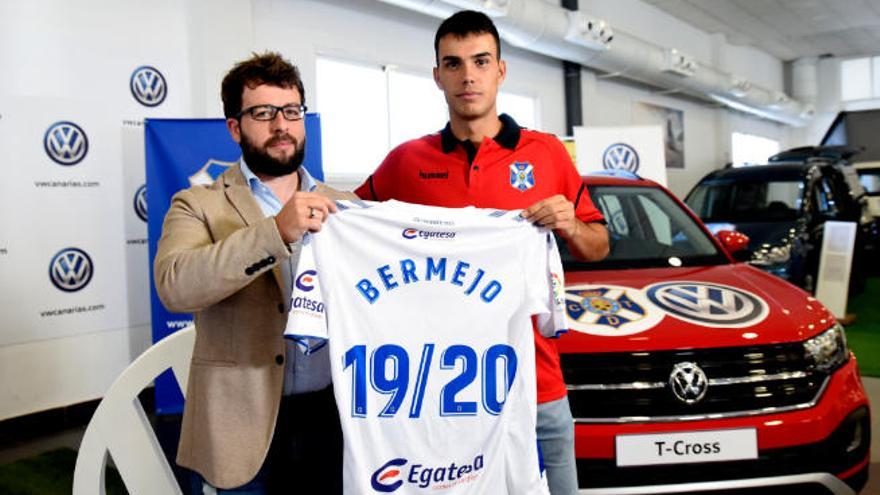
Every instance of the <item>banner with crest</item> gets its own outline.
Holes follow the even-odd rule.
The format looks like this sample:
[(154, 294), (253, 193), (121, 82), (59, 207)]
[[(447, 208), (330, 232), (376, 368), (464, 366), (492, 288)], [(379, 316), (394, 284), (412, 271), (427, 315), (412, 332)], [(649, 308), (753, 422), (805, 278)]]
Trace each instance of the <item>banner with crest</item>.
[[(150, 205), (148, 221), (149, 266), (152, 266), (161, 232), (163, 221), (172, 197), (177, 191), (196, 185), (208, 185), (239, 160), (241, 153), (239, 146), (230, 138), (224, 119), (147, 119), (142, 137), (145, 149), (146, 169), (146, 203)], [(157, 295), (150, 270), (150, 302), (153, 339), (154, 343), (194, 322), (192, 315), (169, 312), (162, 304)], [(303, 165), (316, 179), (323, 180), (320, 131), (320, 119), (318, 114), (306, 114), (307, 151)], [(167, 371), (156, 380), (156, 407), (158, 413), (177, 413), (182, 411), (183, 397), (175, 379)]]

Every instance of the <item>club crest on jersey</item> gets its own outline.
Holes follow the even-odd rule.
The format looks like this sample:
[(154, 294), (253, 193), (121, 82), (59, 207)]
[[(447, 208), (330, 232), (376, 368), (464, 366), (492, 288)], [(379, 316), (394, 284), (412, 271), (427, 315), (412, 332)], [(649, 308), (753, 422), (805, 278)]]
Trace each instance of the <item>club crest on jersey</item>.
[(514, 188), (522, 192), (524, 192), (535, 186), (535, 179), (533, 166), (527, 162), (515, 162), (510, 165), (510, 185)]
[(612, 286), (574, 286), (566, 289), (566, 312), (573, 330), (596, 335), (611, 336), (629, 335), (642, 332), (655, 326), (663, 316), (663, 312), (654, 307), (641, 292), (633, 288)]

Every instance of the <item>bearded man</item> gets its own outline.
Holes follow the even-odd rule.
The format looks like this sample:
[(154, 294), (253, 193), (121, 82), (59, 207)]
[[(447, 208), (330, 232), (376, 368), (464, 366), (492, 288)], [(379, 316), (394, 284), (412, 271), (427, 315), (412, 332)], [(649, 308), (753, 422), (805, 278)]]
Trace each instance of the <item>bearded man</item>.
[(169, 311), (195, 314), (196, 340), (191, 365), (177, 463), (193, 471), (193, 493), (263, 494), (268, 493), (341, 493), (342, 438), (332, 390), (327, 347), (283, 339), (303, 233), (319, 231), (327, 216), (337, 211), (333, 200), (354, 197), (319, 184), (302, 166), (305, 150), (305, 93), (298, 69), (276, 53), (265, 53), (236, 64), (223, 79), (221, 92), (228, 131), (242, 149), (242, 159), (208, 186), (195, 186), (176, 193), (166, 216), (154, 266), (155, 285), (160, 298)]

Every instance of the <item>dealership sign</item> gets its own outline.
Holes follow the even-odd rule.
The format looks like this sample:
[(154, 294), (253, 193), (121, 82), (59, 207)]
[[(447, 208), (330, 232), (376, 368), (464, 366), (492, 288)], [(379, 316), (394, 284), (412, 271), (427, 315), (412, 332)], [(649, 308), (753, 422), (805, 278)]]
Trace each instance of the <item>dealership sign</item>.
[(667, 183), (662, 127), (658, 126), (623, 126), (619, 127), (574, 127), (577, 165), (579, 172), (583, 174), (603, 170), (620, 170), (631, 172), (664, 185)]

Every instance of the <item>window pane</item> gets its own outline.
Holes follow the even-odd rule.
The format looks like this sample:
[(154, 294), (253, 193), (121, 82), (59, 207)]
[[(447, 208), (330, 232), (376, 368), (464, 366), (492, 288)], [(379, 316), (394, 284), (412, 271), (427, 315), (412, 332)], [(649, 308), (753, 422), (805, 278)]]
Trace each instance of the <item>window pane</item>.
[(393, 148), (402, 142), (436, 132), (444, 127), (448, 119), (447, 108), (442, 91), (438, 89), (432, 77), (414, 75), (396, 71), (390, 71), (388, 79), (389, 87), (390, 121), (390, 148)]
[(871, 74), (871, 59), (867, 58), (860, 58), (848, 60), (841, 62), (841, 99), (845, 101), (871, 98), (872, 93)]
[(868, 195), (880, 196), (880, 169), (872, 169), (868, 170), (859, 170), (859, 179), (863, 187)]
[(768, 138), (742, 133), (736, 132), (732, 134), (732, 161), (735, 166), (740, 166), (754, 164), (766, 164), (770, 156), (779, 152), (779, 142)]
[(512, 117), (521, 127), (532, 129), (538, 129), (539, 124), (537, 116), (537, 100), (531, 97), (519, 95), (511, 93), (500, 92), (498, 98), (498, 103), (497, 108), (499, 113), (506, 113)]
[[(316, 65), (317, 87), (317, 110), (321, 115), (324, 175), (329, 178), (365, 178), (380, 164), (388, 150), (388, 117), (385, 73), (380, 67), (357, 64), (319, 57)], [(356, 80), (357, 92), (351, 89)]]

